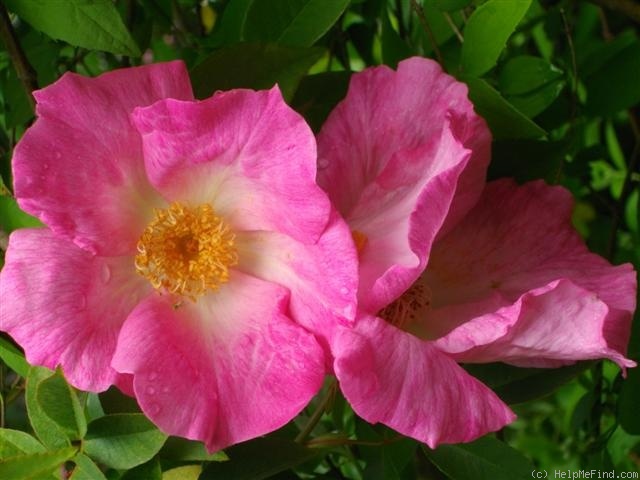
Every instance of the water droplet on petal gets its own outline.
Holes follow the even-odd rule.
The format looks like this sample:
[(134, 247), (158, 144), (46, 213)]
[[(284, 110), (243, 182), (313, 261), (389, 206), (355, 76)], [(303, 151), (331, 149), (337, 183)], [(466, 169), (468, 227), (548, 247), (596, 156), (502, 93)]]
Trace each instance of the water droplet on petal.
[(104, 284), (107, 284), (111, 278), (111, 271), (110, 267), (106, 264), (103, 264), (101, 270), (101, 279)]
[(158, 377), (158, 373), (156, 372), (151, 372), (148, 377), (149, 380), (152, 381), (156, 380)]
[(342, 287), (340, 290), (340, 293), (345, 296), (348, 295), (349, 291), (350, 290), (346, 287)]
[(320, 170), (326, 169), (329, 165), (329, 160), (326, 158), (319, 158), (317, 164), (317, 169)]
[(162, 392), (164, 393), (168, 393), (170, 390), (171, 389), (167, 386), (165, 386), (162, 388)]
[(57, 151), (55, 153), (55, 157), (56, 159), (60, 159), (62, 156), (61, 152)]
[(148, 409), (150, 415), (154, 415), (159, 413), (161, 409), (159, 405), (154, 403), (154, 404), (149, 405)]
[(146, 388), (146, 392), (150, 395), (154, 395), (156, 393), (156, 389), (154, 387), (150, 386)]

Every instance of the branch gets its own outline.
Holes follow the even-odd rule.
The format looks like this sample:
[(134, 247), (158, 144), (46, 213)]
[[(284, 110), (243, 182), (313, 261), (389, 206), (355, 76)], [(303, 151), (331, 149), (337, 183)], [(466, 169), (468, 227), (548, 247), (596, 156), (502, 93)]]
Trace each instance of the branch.
[(27, 94), (28, 99), (32, 109), (35, 109), (35, 100), (32, 94), (34, 90), (38, 89), (36, 72), (30, 64), (18, 41), (6, 8), (0, 2), (0, 37), (5, 45), (18, 77), (22, 84)]
[(588, 0), (591, 2), (605, 8), (616, 11), (623, 14), (640, 24), (640, 4), (633, 0)]

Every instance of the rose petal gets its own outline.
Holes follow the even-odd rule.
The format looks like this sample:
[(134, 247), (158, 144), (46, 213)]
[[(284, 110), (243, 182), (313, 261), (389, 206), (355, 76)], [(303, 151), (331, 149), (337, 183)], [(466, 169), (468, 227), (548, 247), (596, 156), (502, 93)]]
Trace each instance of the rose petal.
[(217, 93), (210, 99), (200, 102), (183, 102), (168, 100), (134, 111), (133, 120), (143, 137), (146, 165), (152, 183), (170, 200), (188, 200), (194, 203), (212, 203), (215, 209), (227, 218), (236, 230), (262, 230), (279, 231), (307, 244), (315, 242), (324, 229), (329, 217), (330, 203), (315, 181), (316, 169), (316, 151), (314, 137), (303, 119), (285, 104), (278, 88), (266, 91), (237, 90)]
[(97, 257), (79, 248), (69, 241), (52, 234), (48, 229), (20, 229), (11, 234), (5, 265), (0, 274), (0, 297), (2, 301), (0, 312), (0, 327), (23, 347), (29, 363), (54, 368), (60, 364), (70, 383), (80, 389), (92, 391), (103, 391), (115, 383), (127, 384), (110, 366), (120, 327), (140, 298), (150, 291), (148, 283), (136, 275), (132, 257)]
[(271, 232), (245, 232), (238, 235), (237, 240), (240, 262), (237, 268), (256, 277), (285, 286), (291, 293), (289, 312), (294, 320), (318, 336), (329, 361), (330, 353), (328, 346), (338, 326), (352, 324), (355, 315), (358, 280), (357, 276), (358, 260), (349, 229), (341, 218), (334, 212), (328, 228), (315, 245), (305, 245), (285, 235)]
[(71, 239), (81, 247), (106, 256), (117, 256), (135, 251), (135, 244), (157, 199), (145, 177), (140, 138), (129, 122), (129, 114), (136, 106), (147, 105), (166, 97), (189, 99), (193, 97), (183, 62), (172, 63), (117, 70), (91, 79), (68, 72), (55, 83), (35, 93), (38, 119), (27, 131), (15, 149), (13, 159), (14, 186), (17, 199), (22, 209), (38, 217), (56, 233)]
[(343, 393), (358, 415), (372, 423), (381, 422), (404, 434), (426, 443), (433, 449), (440, 443), (454, 443), (470, 441), (489, 432), (497, 430), (515, 419), (515, 415), (492, 391), (467, 373), (445, 354), (440, 352), (432, 343), (423, 341), (386, 323), (382, 319), (366, 316), (359, 319), (355, 329), (343, 329), (332, 346), (336, 360), (335, 369)]
[(127, 320), (121, 331), (113, 365), (119, 372), (133, 374), (136, 398), (146, 415), (167, 433), (204, 441), (211, 452), (274, 430), (285, 424), (300, 412), (321, 386), (324, 372), (323, 352), (312, 336), (285, 316), (289, 294), (283, 288), (233, 271), (231, 280), (217, 291), (194, 304), (187, 301), (177, 308), (169, 296), (152, 296), (140, 304)]
[[(603, 352), (601, 341), (620, 354), (607, 353), (602, 355), (624, 364), (621, 358), (626, 349), (632, 312), (635, 308), (636, 284), (635, 273), (630, 265), (613, 266), (597, 255), (590, 253), (570, 223), (572, 200), (570, 194), (561, 187), (550, 187), (541, 182), (534, 182), (518, 187), (513, 181), (501, 180), (489, 184), (479, 203), (457, 227), (435, 244), (428, 266), (421, 280), (430, 287), (432, 309), (421, 324), (415, 327), (427, 338), (441, 337), (451, 332), (453, 336), (440, 342), (456, 353), (476, 344), (481, 345), (502, 337), (517, 319), (532, 316), (520, 311), (522, 306), (542, 302), (529, 310), (538, 312), (539, 329), (557, 326), (548, 330), (550, 346), (560, 336), (558, 319), (566, 317), (566, 310), (582, 315), (563, 325), (569, 329), (588, 329), (591, 344), (584, 346), (583, 356), (567, 345), (567, 352), (573, 352), (574, 358), (594, 358), (594, 351)], [(557, 313), (545, 298), (557, 297)], [(574, 340), (569, 332), (565, 338), (567, 344)], [(451, 346), (463, 338), (464, 342), (457, 346)], [(557, 358), (558, 353), (550, 354), (550, 359)]]
[(347, 97), (331, 114), (319, 136), (319, 165), (318, 180), (352, 229), (366, 235), (368, 242), (361, 254), (361, 302), (368, 312), (374, 312), (399, 296), (416, 278), (423, 268), (432, 240), (444, 229), (450, 228), (476, 201), (481, 191), (489, 158), (490, 135), (485, 123), (473, 111), (465, 86), (443, 72), (436, 62), (424, 59), (413, 58), (400, 63), (396, 73), (386, 67), (372, 68), (353, 76)]

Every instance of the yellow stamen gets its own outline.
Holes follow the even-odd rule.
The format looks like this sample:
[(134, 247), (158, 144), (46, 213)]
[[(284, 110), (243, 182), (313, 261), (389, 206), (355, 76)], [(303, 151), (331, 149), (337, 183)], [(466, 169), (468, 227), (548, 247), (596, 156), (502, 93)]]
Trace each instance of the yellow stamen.
[(154, 218), (145, 229), (137, 245), (138, 253), (135, 258), (135, 265), (138, 273), (148, 279), (154, 288), (194, 300), (208, 291), (214, 291), (229, 280), (229, 268), (238, 263), (238, 255), (234, 244), (235, 236), (221, 217), (215, 214), (214, 210), (208, 203), (194, 207), (186, 206), (178, 202), (174, 202), (166, 209), (156, 209)]
[(379, 312), (378, 315), (389, 323), (401, 329), (406, 330), (416, 319), (424, 317), (431, 307), (431, 292), (428, 286), (419, 279), (406, 291), (397, 299)]
[(362, 253), (362, 251), (365, 247), (368, 241), (366, 234), (356, 230), (352, 230), (351, 232), (353, 240), (355, 244), (358, 254)]

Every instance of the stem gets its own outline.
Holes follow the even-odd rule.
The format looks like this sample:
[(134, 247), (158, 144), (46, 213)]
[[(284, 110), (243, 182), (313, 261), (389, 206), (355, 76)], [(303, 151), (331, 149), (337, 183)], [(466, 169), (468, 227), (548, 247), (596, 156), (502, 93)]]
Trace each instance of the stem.
[(418, 17), (422, 26), (424, 30), (427, 34), (439, 64), (444, 70), (444, 64), (442, 55), (440, 50), (437, 44), (434, 34), (429, 25), (423, 10), (422, 6), (419, 5), (416, 0), (411, 0), (411, 4), (412, 8)]
[(464, 43), (464, 39), (462, 34), (451, 17), (448, 12), (443, 12), (443, 16), (444, 16), (447, 22), (453, 31), (455, 35), (461, 44)]
[(18, 77), (26, 91), (29, 102), (33, 110), (35, 110), (35, 100), (32, 94), (34, 90), (38, 89), (36, 72), (30, 64), (27, 58), (19, 43), (7, 11), (3, 4), (0, 2), (0, 37), (5, 45), (10, 58), (15, 69)]
[(589, 0), (590, 2), (606, 8), (623, 14), (640, 24), (640, 4), (633, 0)]
[(329, 406), (334, 400), (337, 386), (335, 378), (327, 389), (327, 392), (324, 397), (320, 402), (304, 427), (294, 440), (296, 443), (303, 443), (319, 422), (322, 416), (327, 410)]

